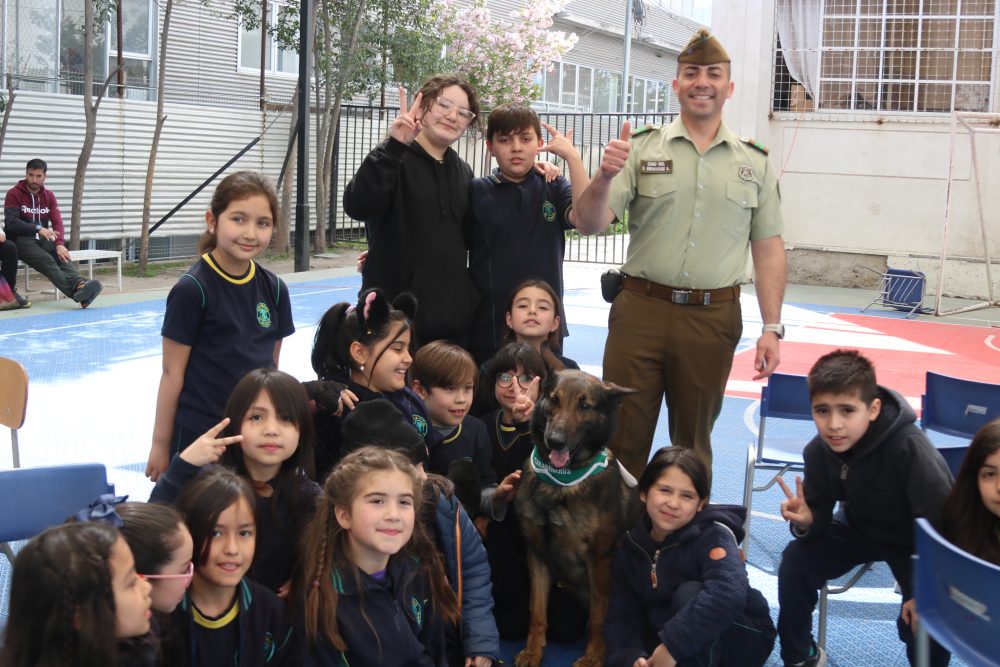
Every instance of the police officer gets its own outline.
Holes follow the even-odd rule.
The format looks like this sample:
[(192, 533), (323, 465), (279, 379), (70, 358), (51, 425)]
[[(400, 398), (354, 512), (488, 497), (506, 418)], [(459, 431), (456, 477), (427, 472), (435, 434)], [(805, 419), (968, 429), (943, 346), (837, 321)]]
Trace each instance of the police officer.
[(781, 234), (783, 226), (777, 180), (764, 148), (752, 140), (737, 137), (722, 121), (723, 104), (734, 93), (729, 56), (715, 37), (704, 29), (695, 35), (679, 55), (677, 77), (671, 84), (680, 104), (680, 116), (667, 126), (642, 128), (630, 135), (627, 121), (619, 138), (607, 145), (599, 171), (575, 207), (579, 232), (597, 233), (629, 211), (630, 240), (621, 289), (611, 309), (604, 359), (605, 379), (640, 391), (625, 398), (612, 450), (628, 469), (638, 477), (647, 462), (664, 392), (667, 398), (671, 444), (696, 449), (711, 466), (711, 429), (721, 410), (726, 383), (741, 334), (740, 284), (749, 282), (752, 255), (757, 298), (764, 326), (756, 345), (755, 380), (769, 376), (779, 364), (779, 341), (785, 332), (779, 320), (786, 279), (786, 258)]

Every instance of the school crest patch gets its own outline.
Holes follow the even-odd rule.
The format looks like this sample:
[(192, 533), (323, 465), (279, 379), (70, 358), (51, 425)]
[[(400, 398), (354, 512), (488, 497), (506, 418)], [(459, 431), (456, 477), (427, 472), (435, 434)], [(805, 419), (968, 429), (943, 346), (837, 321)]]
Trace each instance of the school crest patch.
[(265, 662), (269, 662), (273, 658), (276, 651), (276, 645), (273, 637), (270, 632), (266, 632), (264, 636), (264, 646), (263, 644)]
[(411, 416), (412, 418), (412, 422), (414, 427), (418, 432), (421, 436), (425, 436), (428, 432), (428, 425), (426, 420), (420, 415), (415, 414)]
[(556, 217), (556, 208), (550, 201), (546, 200), (543, 204), (543, 215), (545, 220), (549, 222), (553, 222)]
[(270, 328), (272, 321), (271, 314), (268, 305), (262, 302), (259, 302), (256, 307), (256, 314), (258, 323), (264, 328)]
[(753, 174), (751, 166), (747, 165), (739, 165), (739, 176), (742, 180), (747, 181), (751, 181), (753, 178)]
[(410, 607), (412, 615), (418, 626), (418, 627), (422, 627), (422, 606), (419, 601), (415, 598), (411, 596)]

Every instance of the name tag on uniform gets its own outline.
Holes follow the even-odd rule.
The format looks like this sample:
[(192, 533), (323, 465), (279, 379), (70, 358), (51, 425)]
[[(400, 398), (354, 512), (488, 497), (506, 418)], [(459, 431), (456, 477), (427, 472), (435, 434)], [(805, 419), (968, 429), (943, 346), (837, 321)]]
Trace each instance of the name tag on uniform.
[(643, 174), (672, 174), (672, 160), (642, 160), (640, 163), (640, 172)]

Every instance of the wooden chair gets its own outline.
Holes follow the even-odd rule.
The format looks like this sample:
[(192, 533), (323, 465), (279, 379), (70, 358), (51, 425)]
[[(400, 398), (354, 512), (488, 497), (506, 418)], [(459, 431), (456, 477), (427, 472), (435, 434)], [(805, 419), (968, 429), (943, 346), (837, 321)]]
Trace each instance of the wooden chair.
[(23, 424), (25, 419), (28, 393), (28, 375), (23, 366), (16, 361), (0, 356), (0, 424), (11, 429), (13, 468), (20, 467), (18, 440), (18, 430)]

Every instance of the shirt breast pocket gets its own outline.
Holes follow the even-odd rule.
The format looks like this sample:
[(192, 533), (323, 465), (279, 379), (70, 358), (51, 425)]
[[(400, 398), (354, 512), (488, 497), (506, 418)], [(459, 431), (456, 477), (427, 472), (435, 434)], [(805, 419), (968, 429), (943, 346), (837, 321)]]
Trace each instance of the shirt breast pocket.
[(640, 174), (638, 179), (637, 188), (637, 192), (639, 196), (651, 198), (659, 198), (674, 193), (678, 188), (677, 180), (674, 174)]
[(726, 214), (722, 216), (721, 225), (723, 229), (734, 237), (743, 238), (749, 238), (750, 222), (754, 211), (758, 205), (758, 190), (756, 184), (752, 182), (727, 182), (726, 187)]

